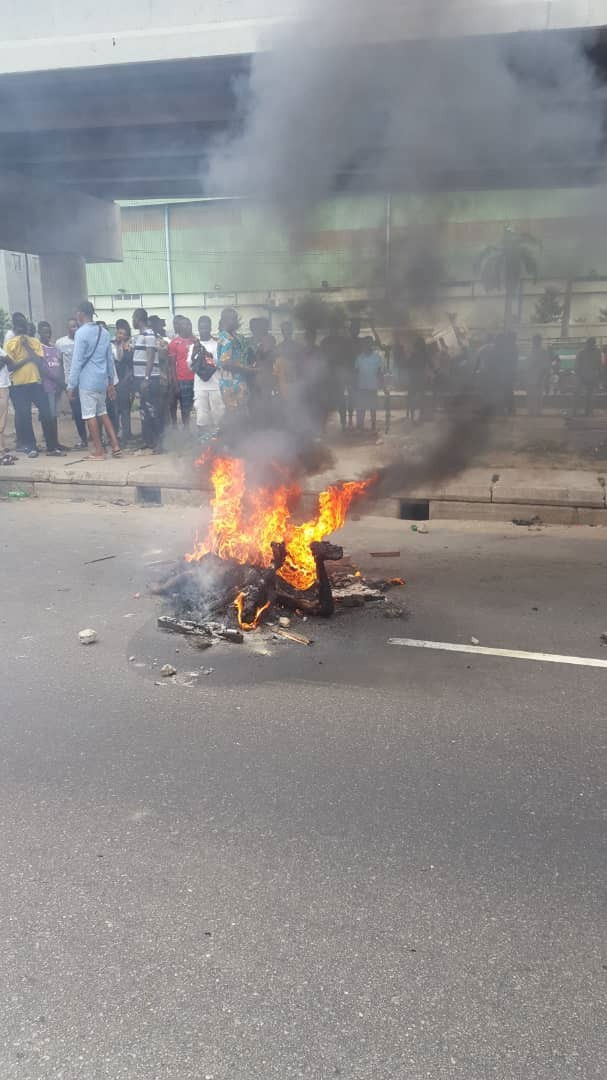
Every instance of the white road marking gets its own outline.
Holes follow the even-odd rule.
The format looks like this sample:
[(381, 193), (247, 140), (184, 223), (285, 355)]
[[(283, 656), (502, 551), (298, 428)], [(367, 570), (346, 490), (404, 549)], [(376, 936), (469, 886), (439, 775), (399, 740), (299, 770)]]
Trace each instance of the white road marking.
[(403, 638), (391, 638), (387, 640), (389, 645), (428, 649), (494, 656), (525, 660), (593, 667), (607, 668), (607, 659), (602, 659), (517, 650), (486, 647), (478, 645), (471, 645)]

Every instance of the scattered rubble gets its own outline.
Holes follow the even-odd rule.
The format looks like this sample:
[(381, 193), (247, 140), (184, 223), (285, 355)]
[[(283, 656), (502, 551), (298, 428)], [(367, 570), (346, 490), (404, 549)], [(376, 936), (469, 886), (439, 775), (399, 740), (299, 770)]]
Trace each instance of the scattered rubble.
[(205, 625), (189, 620), (167, 615), (160, 615), (157, 620), (157, 625), (161, 629), (179, 633), (196, 638), (198, 646), (202, 648), (208, 647), (212, 644), (211, 637), (211, 630)]
[(278, 627), (273, 631), (277, 636), (285, 638), (301, 645), (310, 646), (314, 643), (314, 639), (310, 638), (291, 630), (286, 630)]
[(512, 519), (512, 524), (516, 526), (527, 527), (537, 526), (542, 524), (542, 519), (537, 515), (535, 515), (531, 518), (520, 518)]
[[(297, 618), (304, 621), (314, 617), (327, 618), (339, 611), (354, 607), (364, 607), (371, 602), (384, 606), (390, 589), (406, 584), (401, 577), (366, 579), (348, 556), (344, 557), (342, 548), (327, 541), (314, 541), (309, 545), (316, 568), (316, 581), (308, 588), (296, 588), (281, 573), (286, 557), (285, 544), (272, 543), (272, 562), (267, 566), (240, 563), (234, 558), (207, 553), (195, 561), (184, 559), (166, 568), (166, 572), (150, 588), (150, 593), (164, 598), (163, 612), (157, 618), (158, 628), (186, 636), (191, 644), (205, 649), (218, 642), (243, 643), (248, 632), (264, 626), (277, 637), (282, 637), (301, 645), (310, 645), (314, 640), (290, 629)], [(375, 553), (376, 557), (399, 557), (400, 551)], [(395, 618), (402, 613), (397, 604)]]

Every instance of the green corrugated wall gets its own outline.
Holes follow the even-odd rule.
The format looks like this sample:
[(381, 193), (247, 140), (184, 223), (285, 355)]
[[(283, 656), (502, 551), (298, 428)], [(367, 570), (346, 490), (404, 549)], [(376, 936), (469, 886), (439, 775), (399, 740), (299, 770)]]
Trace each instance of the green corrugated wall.
[[(182, 201), (169, 204), (173, 293), (248, 292), (318, 288), (324, 280), (334, 287), (368, 287), (382, 283), (385, 263), (386, 223), (386, 200), (385, 196), (338, 196), (319, 205), (304, 220), (283, 216), (271, 207), (240, 201)], [(541, 241), (542, 276), (597, 273), (607, 275), (606, 218), (604, 191), (552, 190), (501, 191), (427, 195), (404, 194), (392, 195), (390, 217), (394, 252), (400, 257), (410, 243), (427, 243), (433, 237), (443, 257), (446, 278), (466, 280), (473, 276), (473, 264), (481, 249), (498, 238), (505, 222), (529, 231)], [(154, 294), (167, 292), (164, 204), (123, 206), (123, 263), (88, 266), (89, 291), (93, 295), (113, 295), (122, 289), (128, 293)]]

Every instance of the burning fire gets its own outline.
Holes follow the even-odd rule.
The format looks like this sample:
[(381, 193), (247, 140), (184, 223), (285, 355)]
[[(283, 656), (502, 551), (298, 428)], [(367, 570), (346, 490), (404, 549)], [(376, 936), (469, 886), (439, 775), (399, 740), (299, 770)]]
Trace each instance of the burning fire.
[[(371, 481), (349, 482), (330, 487), (318, 495), (318, 509), (314, 518), (297, 525), (291, 519), (291, 509), (300, 497), (300, 489), (295, 485), (285, 484), (276, 488), (247, 489), (244, 462), (234, 458), (217, 458), (211, 473), (214, 496), (211, 501), (212, 521), (205, 539), (197, 542), (193, 551), (185, 557), (188, 562), (195, 562), (211, 551), (222, 558), (235, 558), (238, 562), (267, 567), (272, 561), (272, 541), (285, 542), (288, 556), (278, 574), (295, 589), (303, 591), (312, 587), (316, 580), (316, 567), (310, 548), (311, 542), (322, 540), (343, 525), (352, 500), (363, 495)], [(236, 609), (240, 600), (239, 620), (242, 613), (242, 595), (236, 599)], [(253, 626), (257, 625), (263, 610), (258, 612)]]
[(270, 607), (270, 601), (267, 602), (256, 610), (254, 618), (252, 622), (243, 621), (244, 593), (240, 592), (234, 600), (234, 606), (236, 609), (240, 628), (245, 631), (250, 631), (257, 628), (263, 614)]

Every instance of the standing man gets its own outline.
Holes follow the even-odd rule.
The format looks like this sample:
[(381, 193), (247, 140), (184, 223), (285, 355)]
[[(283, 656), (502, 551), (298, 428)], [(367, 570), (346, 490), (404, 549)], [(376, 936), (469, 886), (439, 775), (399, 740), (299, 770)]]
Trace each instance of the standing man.
[(51, 456), (64, 456), (56, 444), (46, 395), (42, 387), (40, 367), (43, 361), (43, 347), (39, 340), (27, 334), (27, 320), (16, 313), (13, 317), (13, 325), (14, 335), (6, 342), (5, 349), (12, 384), (10, 393), (15, 413), (15, 422), (17, 449), (31, 458), (39, 456), (32, 424), (32, 404), (37, 408), (47, 448), (47, 453)]
[(220, 374), (216, 366), (218, 341), (211, 335), (211, 319), (207, 316), (201, 316), (198, 321), (199, 341), (194, 343), (189, 350), (187, 361), (190, 369), (195, 373), (194, 384), (194, 399), (197, 426), (201, 440), (205, 440), (217, 434), (225, 411), (220, 384)]
[(321, 341), (320, 346), (327, 363), (327, 380), (326, 387), (328, 412), (338, 412), (342, 433), (346, 430), (347, 407), (350, 403), (346, 398), (346, 392), (351, 382), (350, 373), (351, 347), (350, 342), (343, 332), (343, 326), (336, 317), (333, 322), (326, 337)]
[(532, 346), (528, 361), (526, 376), (527, 390), (527, 410), (529, 415), (538, 417), (541, 413), (543, 396), (546, 384), (549, 377), (551, 366), (551, 355), (543, 346), (542, 336), (536, 333), (532, 340)]
[(143, 445), (159, 453), (163, 422), (163, 397), (160, 380), (160, 370), (158, 360), (158, 344), (156, 335), (150, 326), (147, 312), (143, 309), (137, 309), (133, 312), (132, 323), (135, 333), (133, 340), (133, 370), (135, 387), (139, 395), (140, 403)]
[(217, 360), (217, 338), (212, 335), (212, 324), (209, 316), (203, 315), (198, 320), (198, 331), (199, 339), (208, 354), (210, 354), (214, 362)]
[(130, 326), (126, 319), (117, 319), (115, 338), (112, 344), (112, 348), (116, 373), (118, 380), (116, 387), (116, 409), (118, 429), (117, 434), (123, 445), (131, 441), (132, 437), (131, 426), (131, 408), (133, 397), (133, 355)]
[(7, 422), (10, 390), (10, 378), (7, 363), (7, 358), (6, 354), (2, 348), (0, 348), (0, 457), (6, 449), (4, 434)]
[(275, 361), (275, 373), (279, 395), (285, 404), (290, 401), (293, 396), (293, 389), (301, 375), (303, 352), (301, 345), (294, 338), (295, 327), (291, 319), (287, 319), (281, 323), (281, 330), (282, 338), (277, 347), (277, 353)]
[(600, 350), (597, 345), (596, 338), (592, 337), (587, 340), (584, 346), (577, 355), (575, 370), (577, 385), (571, 415), (576, 416), (580, 404), (584, 401), (584, 414), (587, 418), (592, 415), (593, 397), (601, 379), (602, 373), (602, 358)]
[[(77, 320), (73, 318), (68, 321), (66, 335), (58, 339), (55, 344), (63, 361), (64, 381), (68, 386), (72, 358), (74, 349), (74, 340), (78, 325)], [(82, 418), (79, 395), (70, 401), (72, 415), (80, 440), (74, 449), (86, 449), (88, 444), (88, 437), (85, 423)]]
[(93, 446), (92, 459), (102, 460), (106, 457), (101, 442), (99, 421), (109, 440), (113, 456), (118, 457), (121, 453), (115, 431), (107, 412), (107, 397), (113, 400), (116, 393), (114, 383), (114, 364), (109, 333), (102, 325), (93, 323), (94, 307), (90, 301), (86, 300), (79, 305), (77, 316), (79, 327), (76, 334), (68, 384), (70, 399), (79, 394), (83, 419), (86, 423)]
[(250, 388), (250, 400), (251, 408), (255, 414), (256, 426), (272, 425), (273, 421), (274, 404), (273, 400), (276, 383), (276, 379), (274, 371), (276, 351), (276, 340), (271, 332), (269, 319), (265, 317), (258, 317), (250, 320), (249, 324), (251, 335), (248, 341), (249, 351), (249, 361), (255, 373), (254, 380)]
[(412, 342), (406, 358), (407, 388), (407, 412), (408, 418), (415, 422), (417, 412), (417, 420), (421, 421), (424, 415), (425, 395), (428, 381), (429, 369), (429, 361), (427, 345), (422, 335), (416, 335)]
[(217, 347), (217, 364), (220, 376), (220, 385), (227, 416), (234, 419), (246, 408), (248, 397), (248, 378), (251, 369), (248, 360), (248, 346), (238, 331), (240, 323), (239, 315), (234, 307), (223, 309), (220, 320)]
[(15, 325), (15, 320), (21, 326), (24, 322), (27, 328), (27, 320), (25, 315), (20, 312), (14, 312), (11, 317), (11, 328), (5, 331), (3, 344), (5, 346), (12, 337), (16, 336)]
[(191, 320), (184, 316), (176, 315), (173, 322), (175, 335), (168, 345), (168, 354), (172, 359), (174, 366), (177, 390), (177, 400), (179, 404), (183, 426), (188, 427), (193, 406), (195, 389), (194, 384), (195, 374), (188, 365), (188, 356), (195, 343)]
[(357, 388), (357, 405), (356, 414), (358, 431), (363, 429), (367, 408), (370, 412), (371, 431), (376, 433), (377, 408), (378, 390), (383, 387), (383, 373), (384, 365), (383, 358), (375, 348), (373, 338), (369, 337), (363, 339), (361, 350), (356, 360)]
[(42, 376), (42, 387), (47, 396), (48, 403), (55, 444), (60, 451), (65, 452), (68, 448), (61, 445), (58, 440), (58, 424), (59, 404), (66, 386), (64, 377), (63, 364), (58, 349), (52, 343), (52, 329), (49, 321), (43, 320), (38, 323), (38, 336), (43, 348), (44, 356), (44, 365), (41, 372)]
[(357, 387), (356, 361), (360, 351), (362, 343), (360, 337), (361, 323), (359, 319), (355, 318), (350, 320), (349, 335), (349, 343), (350, 349), (348, 365), (347, 382), (347, 411), (348, 427), (352, 429), (354, 413), (356, 405)]

